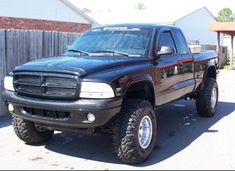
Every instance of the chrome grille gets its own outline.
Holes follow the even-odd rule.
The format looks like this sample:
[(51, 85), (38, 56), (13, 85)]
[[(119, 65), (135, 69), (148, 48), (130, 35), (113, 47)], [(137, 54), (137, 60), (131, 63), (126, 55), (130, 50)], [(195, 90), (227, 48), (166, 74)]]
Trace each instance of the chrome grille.
[(76, 76), (64, 74), (59, 74), (39, 72), (28, 72), (30, 73), (24, 72), (17, 72), (15, 73), (14, 74), (14, 86), (17, 92), (21, 94), (32, 96), (42, 97), (49, 98), (55, 98), (69, 99), (78, 97), (80, 86), (80, 82), (78, 77)]

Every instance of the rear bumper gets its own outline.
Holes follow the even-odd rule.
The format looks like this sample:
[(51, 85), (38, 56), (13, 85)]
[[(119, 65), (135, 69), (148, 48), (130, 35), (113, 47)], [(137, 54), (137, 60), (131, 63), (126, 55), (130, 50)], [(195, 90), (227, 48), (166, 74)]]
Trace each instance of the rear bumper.
[[(20, 96), (13, 92), (8, 91), (4, 91), (3, 94), (4, 101), (13, 104), (14, 108), (14, 112), (10, 112), (14, 115), (16, 115), (30, 121), (48, 126), (64, 129), (62, 128), (93, 128), (98, 127), (104, 125), (115, 115), (121, 111), (122, 98), (105, 99), (99, 100), (100, 99), (92, 100), (82, 99), (74, 101), (40, 99)], [(42, 115), (38, 115), (32, 112), (28, 112), (24, 109), (34, 109), (30, 111), (42, 110), (61, 112), (69, 113), (69, 115), (65, 117), (61, 118)], [(87, 120), (87, 113), (91, 113), (95, 115), (95, 121), (91, 123)]]

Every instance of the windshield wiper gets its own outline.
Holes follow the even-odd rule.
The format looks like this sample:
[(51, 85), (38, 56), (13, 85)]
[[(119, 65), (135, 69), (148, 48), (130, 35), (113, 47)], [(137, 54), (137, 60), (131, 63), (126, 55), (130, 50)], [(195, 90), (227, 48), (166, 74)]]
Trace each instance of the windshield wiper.
[(113, 50), (98, 50), (96, 51), (92, 51), (92, 53), (109, 53), (118, 54), (124, 56), (131, 56), (127, 53)]
[(68, 49), (68, 51), (73, 52), (77, 52), (81, 54), (84, 54), (90, 56), (90, 53), (76, 49)]

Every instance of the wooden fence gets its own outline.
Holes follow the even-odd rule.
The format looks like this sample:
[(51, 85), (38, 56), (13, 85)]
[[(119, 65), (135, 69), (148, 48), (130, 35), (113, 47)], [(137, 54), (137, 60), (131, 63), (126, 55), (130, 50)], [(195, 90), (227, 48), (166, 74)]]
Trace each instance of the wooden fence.
[(79, 35), (78, 33), (51, 32), (34, 30), (0, 30), (0, 116), (6, 114), (6, 108), (3, 102), (2, 98), (3, 84), (4, 76), (10, 72), (16, 66), (27, 62), (45, 57), (55, 56), (63, 54), (64, 49), (74, 41)]

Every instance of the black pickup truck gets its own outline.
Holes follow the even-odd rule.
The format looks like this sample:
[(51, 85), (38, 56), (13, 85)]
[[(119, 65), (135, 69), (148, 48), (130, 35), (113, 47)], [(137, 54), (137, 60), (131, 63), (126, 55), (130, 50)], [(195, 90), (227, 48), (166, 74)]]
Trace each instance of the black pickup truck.
[(47, 141), (53, 134), (54, 130), (75, 132), (82, 134), (90, 134), (102, 132), (111, 134), (113, 139), (113, 148), (119, 158), (129, 164), (140, 163), (148, 158), (156, 145), (157, 129), (157, 115), (156, 108), (173, 101), (183, 99), (195, 99), (198, 115), (205, 117), (211, 117), (215, 114), (218, 98), (218, 88), (216, 80), (218, 70), (218, 54), (212, 51), (193, 54), (188, 47), (185, 38), (180, 29), (174, 27), (151, 24), (121, 24), (95, 28), (87, 31), (74, 42), (67, 50), (63, 56), (42, 59), (24, 64), (15, 68), (4, 80), (5, 91), (3, 95), (9, 110), (13, 117), (13, 124), (16, 135), (28, 144), (37, 144)]

